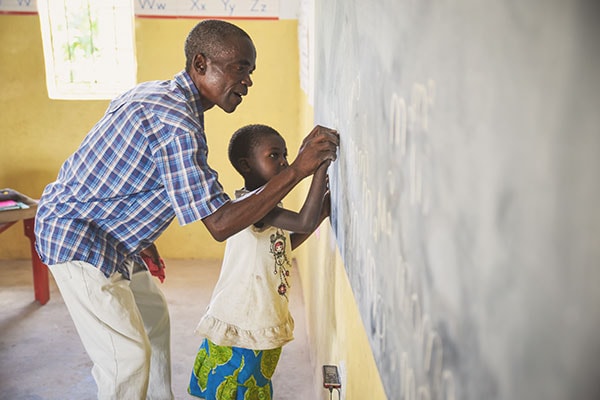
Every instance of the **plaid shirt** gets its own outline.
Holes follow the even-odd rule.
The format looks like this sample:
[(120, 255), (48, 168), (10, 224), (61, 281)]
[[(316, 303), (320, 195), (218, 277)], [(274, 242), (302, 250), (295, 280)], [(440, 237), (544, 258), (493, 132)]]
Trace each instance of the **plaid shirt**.
[(46, 187), (38, 206), (35, 228), (37, 250), (43, 262), (50, 265), (71, 261), (84, 261), (98, 267), (108, 277), (117, 270), (129, 278), (129, 271), (123, 265), (128, 258), (141, 263), (139, 252), (156, 240), (176, 216), (181, 226), (196, 221), (209, 215), (229, 200), (218, 180), (218, 174), (207, 165), (207, 148), (200, 95), (188, 74), (183, 70), (171, 80), (142, 83), (113, 100), (102, 118), (87, 135), (80, 146), (61, 167), (57, 180)]

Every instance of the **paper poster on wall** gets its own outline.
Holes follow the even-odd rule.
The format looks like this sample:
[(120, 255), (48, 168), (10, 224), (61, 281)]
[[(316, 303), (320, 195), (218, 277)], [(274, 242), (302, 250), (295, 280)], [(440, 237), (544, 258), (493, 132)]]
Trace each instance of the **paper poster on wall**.
[(37, 14), (37, 2), (34, 0), (2, 0), (0, 3), (0, 14)]
[(251, 19), (279, 19), (279, 0), (192, 0), (188, 1), (174, 0), (137, 0), (135, 3), (135, 14), (139, 17), (209, 17)]
[[(208, 17), (234, 19), (280, 19), (280, 0), (152, 0), (134, 0), (133, 3), (136, 17), (163, 18), (204, 18)], [(0, 14), (37, 14), (37, 0), (0, 0)], [(284, 12), (288, 13), (294, 2), (287, 1), (284, 5)]]

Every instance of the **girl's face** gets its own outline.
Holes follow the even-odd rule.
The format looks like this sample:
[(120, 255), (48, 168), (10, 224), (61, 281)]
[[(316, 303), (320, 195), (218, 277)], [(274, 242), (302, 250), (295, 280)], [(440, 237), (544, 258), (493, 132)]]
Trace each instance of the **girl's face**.
[(246, 190), (253, 190), (267, 183), (272, 178), (284, 169), (288, 167), (286, 143), (282, 137), (271, 134), (268, 134), (261, 137), (258, 142), (253, 148), (247, 161), (249, 169), (246, 179)]

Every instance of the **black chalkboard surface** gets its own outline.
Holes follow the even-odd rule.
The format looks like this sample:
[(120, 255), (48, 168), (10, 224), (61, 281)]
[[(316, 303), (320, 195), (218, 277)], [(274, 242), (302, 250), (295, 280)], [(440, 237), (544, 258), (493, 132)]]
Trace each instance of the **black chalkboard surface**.
[(339, 160), (330, 167), (333, 204), (332, 225), (387, 394), (390, 399), (530, 400), (600, 399), (600, 98), (600, 15), (596, 1), (538, 0), (424, 0), (331, 0), (315, 2), (315, 122), (338, 129), (342, 138)]

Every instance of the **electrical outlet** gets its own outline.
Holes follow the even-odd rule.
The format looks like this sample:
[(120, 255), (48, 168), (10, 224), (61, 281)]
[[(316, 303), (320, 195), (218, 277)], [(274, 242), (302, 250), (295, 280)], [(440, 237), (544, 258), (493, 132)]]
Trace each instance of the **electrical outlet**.
[(337, 366), (333, 365), (323, 365), (323, 387), (330, 390), (335, 389), (341, 389), (341, 381), (339, 375)]

